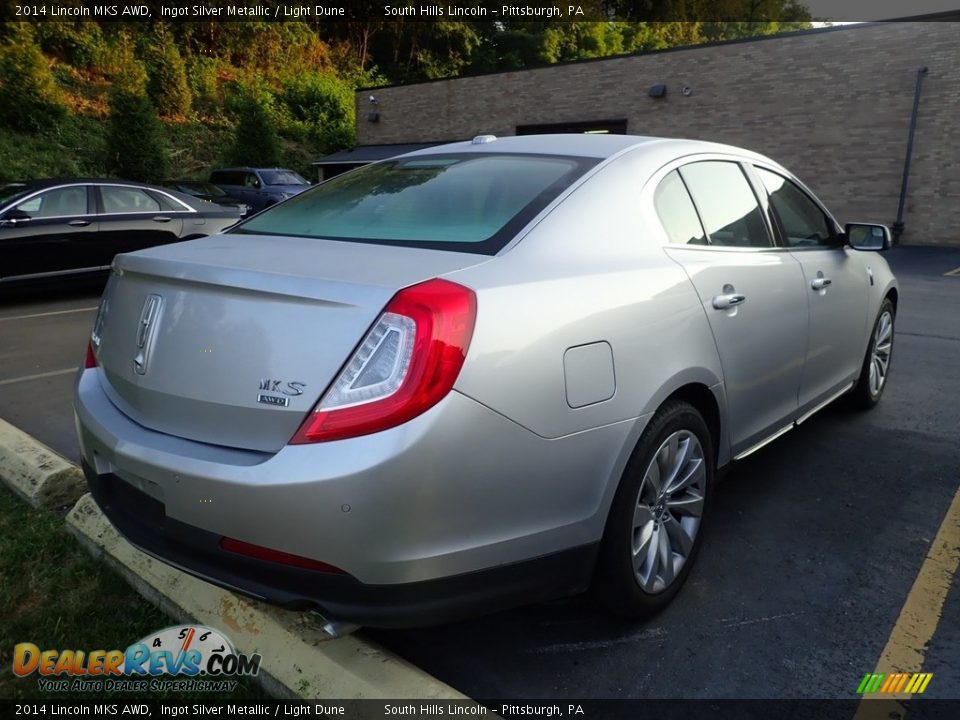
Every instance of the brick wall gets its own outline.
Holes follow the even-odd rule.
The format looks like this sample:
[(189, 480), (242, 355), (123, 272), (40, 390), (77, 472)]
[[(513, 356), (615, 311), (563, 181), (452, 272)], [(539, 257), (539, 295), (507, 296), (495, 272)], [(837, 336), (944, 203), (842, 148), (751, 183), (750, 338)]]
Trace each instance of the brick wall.
[[(357, 92), (359, 144), (373, 144), (465, 139), (481, 133), (513, 135), (517, 125), (627, 119), (629, 133), (704, 139), (739, 145), (767, 154), (798, 174), (825, 201), (841, 221), (869, 220), (893, 224), (896, 216), (917, 68), (929, 66), (922, 95), (905, 216), (904, 243), (960, 245), (960, 24), (951, 22), (905, 22), (880, 24), (591, 62)], [(369, 94), (377, 96), (380, 123), (367, 122)], [(668, 95), (658, 101), (646, 95), (651, 84), (666, 83)], [(686, 84), (693, 92), (685, 98), (680, 91)]]

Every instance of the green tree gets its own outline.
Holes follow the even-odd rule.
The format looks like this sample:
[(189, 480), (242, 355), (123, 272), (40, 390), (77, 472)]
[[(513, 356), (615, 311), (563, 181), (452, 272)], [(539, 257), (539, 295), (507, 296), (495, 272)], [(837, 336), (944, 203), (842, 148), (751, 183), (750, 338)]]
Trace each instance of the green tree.
[(233, 99), (233, 107), (236, 123), (234, 141), (229, 160), (238, 165), (267, 166), (277, 166), (280, 161), (280, 147), (272, 111), (273, 97), (262, 90), (246, 89)]
[(62, 91), (56, 81), (49, 64), (35, 40), (32, 28), (24, 23), (11, 23), (12, 27), (0, 49), (0, 123), (21, 131), (36, 132), (49, 127), (51, 123), (62, 119), (68, 114)]
[(164, 178), (168, 171), (168, 154), (161, 123), (154, 107), (145, 95), (116, 88), (110, 94), (110, 112), (107, 139), (107, 169), (111, 174), (125, 179), (148, 182), (155, 182)]
[(149, 53), (149, 75), (148, 90), (158, 111), (165, 116), (186, 116), (191, 110), (192, 94), (187, 78), (185, 63), (176, 46), (167, 35), (161, 34)]
[(355, 130), (354, 125), (355, 109), (353, 88), (334, 74), (302, 73), (286, 83), (279, 98), (282, 102), (293, 125), (315, 143), (317, 152), (327, 153), (353, 146), (355, 142)]

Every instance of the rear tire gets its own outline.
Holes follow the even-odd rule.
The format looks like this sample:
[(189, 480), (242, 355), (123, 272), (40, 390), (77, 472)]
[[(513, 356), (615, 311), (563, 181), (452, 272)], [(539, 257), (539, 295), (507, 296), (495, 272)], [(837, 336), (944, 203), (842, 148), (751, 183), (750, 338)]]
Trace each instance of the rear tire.
[(714, 453), (710, 431), (699, 412), (686, 401), (672, 400), (661, 407), (647, 426), (630, 459), (612, 505), (600, 551), (593, 589), (596, 599), (613, 614), (632, 619), (650, 616), (668, 605), (688, 577), (702, 542), (702, 531), (714, 479)]
[(864, 410), (873, 408), (880, 400), (887, 384), (895, 336), (895, 308), (888, 297), (882, 303), (872, 330), (869, 344), (862, 364), (859, 378), (851, 393), (851, 398), (855, 407)]

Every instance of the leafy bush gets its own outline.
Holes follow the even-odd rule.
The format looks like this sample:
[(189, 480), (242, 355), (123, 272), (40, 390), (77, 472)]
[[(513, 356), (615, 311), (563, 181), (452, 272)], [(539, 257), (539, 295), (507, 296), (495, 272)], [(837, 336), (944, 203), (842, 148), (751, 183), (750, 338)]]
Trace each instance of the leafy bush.
[(280, 97), (288, 119), (288, 124), (295, 132), (312, 140), (320, 153), (327, 153), (350, 147), (355, 143), (354, 116), (354, 94), (351, 85), (331, 74), (314, 74), (304, 73), (286, 82)]
[(67, 111), (62, 92), (48, 63), (36, 42), (31, 28), (25, 24), (15, 23), (5, 43), (0, 46), (0, 123), (12, 128), (29, 132), (37, 132), (66, 117)]
[(107, 169), (113, 175), (130, 180), (155, 182), (164, 178), (168, 171), (168, 158), (162, 125), (150, 100), (144, 95), (115, 88), (110, 97), (110, 113), (107, 140)]
[(75, 68), (95, 67), (106, 44), (100, 26), (92, 22), (36, 22), (33, 27), (38, 43), (44, 52), (68, 63)]
[(217, 105), (222, 104), (223, 98), (220, 88), (219, 76), (221, 60), (207, 56), (191, 56), (187, 61), (187, 78), (195, 103), (198, 102), (210, 105)]
[(73, 115), (39, 133), (28, 133), (12, 130), (0, 132), (0, 183), (9, 181), (43, 177), (74, 176), (94, 176), (103, 174), (105, 124), (96, 119)]
[(186, 66), (177, 48), (168, 37), (162, 36), (149, 52), (149, 75), (148, 90), (158, 111), (164, 116), (186, 116), (191, 110), (192, 94), (187, 79)]
[(235, 138), (229, 161), (241, 165), (266, 166), (275, 166), (279, 164), (280, 148), (272, 111), (273, 99), (270, 94), (262, 91), (245, 90), (232, 98), (231, 104), (236, 119)]
[(100, 70), (110, 77), (115, 89), (135, 94), (145, 94), (147, 89), (148, 75), (144, 64), (137, 58), (132, 40), (126, 32), (122, 32), (101, 48), (97, 64)]

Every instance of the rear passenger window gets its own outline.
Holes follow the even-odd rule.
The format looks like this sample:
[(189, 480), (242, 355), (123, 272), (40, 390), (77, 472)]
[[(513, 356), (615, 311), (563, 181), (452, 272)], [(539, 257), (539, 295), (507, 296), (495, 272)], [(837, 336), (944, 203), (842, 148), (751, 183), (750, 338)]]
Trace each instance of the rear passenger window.
[(240, 172), (226, 171), (216, 171), (211, 174), (210, 181), (215, 184), (230, 185), (244, 185), (244, 173)]
[(727, 161), (705, 161), (688, 164), (680, 169), (680, 173), (693, 199), (708, 236), (711, 245), (726, 247), (771, 247), (771, 241), (757, 199), (739, 164)]
[(161, 210), (160, 203), (144, 191), (138, 188), (115, 186), (101, 186), (101, 194), (105, 213), (109, 214), (120, 213), (131, 213), (156, 212)]
[(673, 171), (664, 178), (656, 189), (654, 200), (656, 211), (671, 243), (702, 245), (707, 244), (705, 233), (686, 188), (677, 171)]

